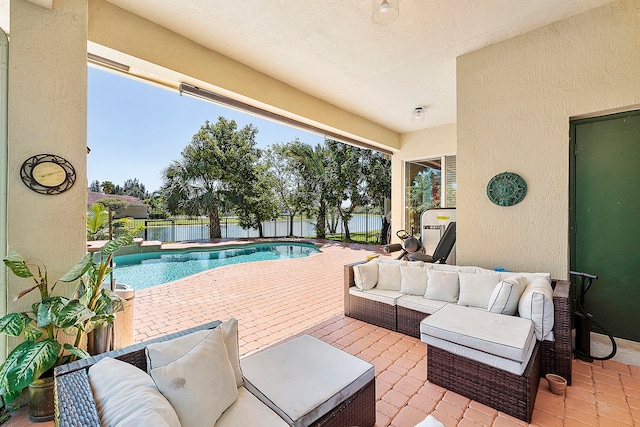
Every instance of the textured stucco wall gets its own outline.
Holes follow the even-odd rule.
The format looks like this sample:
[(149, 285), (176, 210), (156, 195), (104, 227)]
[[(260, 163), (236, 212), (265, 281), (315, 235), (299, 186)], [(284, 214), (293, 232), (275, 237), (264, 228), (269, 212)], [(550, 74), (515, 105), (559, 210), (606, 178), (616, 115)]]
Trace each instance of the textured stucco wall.
[[(640, 0), (619, 1), (460, 57), (457, 62), (458, 214), (462, 218), (458, 224), (457, 258), (460, 264), (507, 268), (513, 271), (546, 271), (558, 278), (566, 278), (569, 266), (569, 119), (579, 115), (603, 113), (616, 109), (629, 109), (640, 102)], [(486, 196), (486, 184), (493, 175), (507, 171), (518, 173), (527, 181), (528, 192), (524, 201), (514, 207), (499, 207), (491, 203)]]
[(396, 230), (405, 229), (405, 204), (404, 181), (404, 162), (408, 160), (422, 160), (456, 153), (456, 124), (448, 124), (401, 135), (401, 150), (393, 154), (392, 161), (392, 205), (391, 209), (392, 215), (392, 242), (399, 242), (395, 235)]
[[(87, 10), (86, 0), (67, 0), (57, 3), (51, 11), (25, 0), (12, 0), (10, 5), (11, 33), (9, 60), (8, 139), (9, 150), (8, 165), (8, 251), (17, 250), (26, 258), (38, 258), (48, 267), (48, 276), (51, 283), (68, 271), (86, 252), (86, 175), (87, 77), (86, 46)], [(69, 191), (59, 195), (41, 195), (27, 188), (20, 179), (20, 167), (25, 160), (35, 154), (53, 154), (65, 157), (74, 167), (77, 175), (75, 184)], [(12, 304), (12, 297), (30, 285), (30, 281), (9, 275), (9, 310), (30, 307), (33, 298), (26, 297)], [(68, 290), (62, 284), (56, 288), (56, 294), (69, 294)]]

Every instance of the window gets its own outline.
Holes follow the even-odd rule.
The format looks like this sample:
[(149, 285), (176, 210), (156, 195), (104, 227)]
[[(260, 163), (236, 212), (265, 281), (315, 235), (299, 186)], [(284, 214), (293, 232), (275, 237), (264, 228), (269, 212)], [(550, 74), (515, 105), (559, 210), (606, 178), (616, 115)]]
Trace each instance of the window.
[(442, 207), (456, 207), (456, 156), (443, 156), (438, 158), (405, 162), (405, 229), (418, 238), (420, 231), (420, 216), (426, 209)]

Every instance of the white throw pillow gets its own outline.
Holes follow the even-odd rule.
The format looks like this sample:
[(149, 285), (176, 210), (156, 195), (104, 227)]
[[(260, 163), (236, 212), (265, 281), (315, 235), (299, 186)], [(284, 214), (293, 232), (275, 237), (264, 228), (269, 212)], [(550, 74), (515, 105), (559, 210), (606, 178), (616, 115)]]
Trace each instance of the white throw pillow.
[(361, 290), (367, 290), (371, 289), (375, 287), (378, 281), (378, 263), (374, 261), (371, 261), (366, 263), (353, 266), (354, 276), (354, 281), (357, 288)]
[[(145, 349), (147, 360), (148, 373), (154, 368), (166, 365), (185, 355), (207, 336), (212, 330), (202, 330), (170, 340), (158, 343), (150, 344)], [(243, 385), (243, 378), (239, 360), (238, 324), (236, 319), (231, 318), (219, 325), (222, 331), (229, 358), (233, 368), (237, 386)]]
[(554, 313), (553, 296), (553, 290), (546, 278), (541, 278), (534, 281), (528, 285), (520, 298), (518, 306), (519, 317), (533, 320), (536, 339), (540, 341), (545, 340), (553, 340)]
[(378, 281), (376, 286), (378, 289), (387, 290), (399, 291), (401, 283), (401, 273), (400, 269), (403, 264), (397, 263), (384, 262), (382, 263), (378, 263)]
[(495, 287), (490, 297), (487, 309), (491, 312), (508, 315), (514, 315), (518, 309), (519, 300), (527, 285), (527, 279), (523, 276), (513, 276), (505, 280), (500, 281)]
[(424, 268), (412, 267), (414, 266), (400, 266), (401, 274), (401, 281), (400, 292), (405, 294), (422, 296), (426, 293), (428, 279), (427, 270)]
[(234, 403), (238, 395), (234, 372), (229, 359), (225, 343), (220, 328), (214, 328), (209, 334), (190, 351), (179, 359), (164, 366), (153, 368), (150, 373), (159, 390), (171, 403), (176, 412), (183, 427), (211, 427), (228, 407)]
[[(180, 427), (180, 422), (176, 413), (170, 402), (160, 393), (151, 377), (142, 370), (126, 362), (106, 357), (89, 368), (88, 377), (99, 414), (102, 425), (109, 426), (125, 426), (129, 425), (142, 426), (161, 426)], [(159, 420), (164, 420), (164, 424), (158, 424)], [(129, 423), (134, 419), (136, 423)]]
[(500, 276), (498, 273), (482, 274), (467, 273), (459, 272), (460, 289), (458, 303), (460, 305), (475, 307), (487, 309), (488, 303), (494, 289), (500, 280)]
[(220, 326), (229, 359), (233, 369), (237, 387), (243, 386), (243, 376), (239, 360), (239, 350), (238, 327), (238, 322), (235, 318), (231, 318), (221, 324)]
[(436, 300), (455, 303), (458, 299), (459, 291), (458, 272), (436, 271), (432, 269), (427, 269), (428, 280), (427, 287), (424, 297), (428, 299)]

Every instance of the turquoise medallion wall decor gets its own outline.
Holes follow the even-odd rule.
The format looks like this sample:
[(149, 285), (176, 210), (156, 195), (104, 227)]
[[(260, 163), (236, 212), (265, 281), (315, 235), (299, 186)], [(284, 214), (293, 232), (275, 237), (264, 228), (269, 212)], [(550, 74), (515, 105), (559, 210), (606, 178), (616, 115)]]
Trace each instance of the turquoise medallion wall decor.
[(527, 185), (523, 178), (517, 174), (509, 172), (504, 172), (494, 176), (489, 182), (486, 190), (488, 198), (497, 205), (502, 206), (512, 206), (522, 201), (526, 195), (527, 191)]

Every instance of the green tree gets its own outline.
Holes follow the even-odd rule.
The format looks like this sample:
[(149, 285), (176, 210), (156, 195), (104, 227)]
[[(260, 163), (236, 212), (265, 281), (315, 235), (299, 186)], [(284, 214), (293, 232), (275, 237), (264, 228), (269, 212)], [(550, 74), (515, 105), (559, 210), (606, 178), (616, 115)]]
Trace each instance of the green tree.
[(304, 209), (316, 218), (315, 228), (317, 238), (322, 239), (326, 238), (327, 218), (331, 206), (335, 204), (332, 198), (332, 193), (330, 189), (330, 182), (327, 178), (328, 158), (328, 152), (323, 145), (317, 145), (313, 147), (296, 139), (287, 144), (286, 154), (292, 167), (296, 169), (304, 189), (302, 192), (305, 196), (306, 205)]
[(113, 182), (109, 181), (103, 181), (100, 185), (104, 194), (114, 194), (115, 185)]
[(149, 197), (149, 195), (146, 191), (144, 184), (140, 183), (138, 179), (134, 178), (135, 179), (129, 179), (125, 181), (122, 190), (122, 195), (126, 195), (138, 198), (138, 199), (142, 200)]
[(328, 138), (325, 143), (329, 152), (329, 165), (327, 177), (333, 190), (333, 199), (338, 202), (335, 206), (339, 213), (342, 220), (346, 239), (351, 240), (348, 224), (356, 208), (375, 205), (379, 206), (384, 199), (390, 195), (390, 161), (380, 153), (348, 145)]
[(255, 137), (257, 130), (253, 125), (248, 125), (239, 130), (235, 121), (220, 116), (215, 124), (206, 121), (181, 153), (182, 158), (175, 161), (164, 170), (162, 191), (170, 214), (184, 214), (193, 216), (207, 214), (210, 223), (209, 238), (221, 238), (220, 211), (233, 200), (237, 202), (242, 195), (232, 194), (231, 190), (245, 189), (246, 185), (241, 181), (253, 176), (255, 166), (252, 162), (256, 158)]
[(129, 205), (127, 201), (121, 198), (117, 197), (105, 197), (97, 200), (94, 202), (103, 205), (109, 212), (109, 210), (116, 214), (122, 213)]
[(441, 206), (441, 171), (427, 167), (416, 175), (409, 190), (410, 194), (410, 206), (409, 210), (412, 224), (411, 225), (412, 229), (416, 225), (420, 223), (420, 215), (427, 209)]
[(97, 180), (93, 180), (95, 181), (92, 181), (88, 189), (89, 191), (96, 192), (101, 192), (101, 186), (99, 181)]
[(155, 192), (146, 199), (142, 201), (149, 206), (149, 217), (153, 219), (161, 219), (168, 218), (169, 215), (166, 208), (166, 204), (163, 196), (161, 192)]
[(268, 166), (263, 162), (256, 165), (254, 179), (246, 181), (236, 188), (234, 193), (236, 196), (234, 202), (235, 211), (238, 216), (240, 226), (244, 228), (253, 228), (257, 229), (260, 237), (264, 237), (262, 222), (267, 221), (272, 221), (278, 218), (280, 212), (273, 175), (268, 172)]
[(100, 203), (93, 203), (89, 208), (87, 215), (87, 223), (86, 227), (87, 233), (87, 240), (93, 241), (96, 240), (104, 240), (108, 239), (109, 217), (108, 209)]
[(301, 144), (299, 140), (297, 139), (291, 143), (281, 144), (273, 144), (267, 155), (269, 170), (273, 177), (272, 181), (275, 189), (276, 196), (283, 209), (287, 211), (289, 218), (288, 235), (293, 237), (293, 227), (294, 217), (304, 209), (309, 206), (310, 198), (301, 173), (296, 164), (290, 160), (290, 147), (295, 144)]

